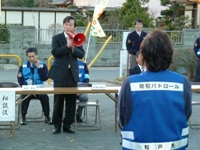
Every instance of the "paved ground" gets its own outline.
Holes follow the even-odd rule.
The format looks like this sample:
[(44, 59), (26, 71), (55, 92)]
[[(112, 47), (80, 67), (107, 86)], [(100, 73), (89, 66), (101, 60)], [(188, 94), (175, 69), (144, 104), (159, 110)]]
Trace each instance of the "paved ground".
[[(27, 126), (21, 126), (21, 128), (16, 131), (16, 138), (12, 139), (9, 135), (9, 130), (0, 130), (0, 150), (22, 150), (20, 149), (35, 150), (45, 149), (52, 150), (106, 150), (121, 150), (120, 141), (120, 133), (114, 131), (114, 105), (113, 101), (103, 94), (90, 94), (89, 97), (90, 101), (94, 101), (99, 98), (100, 104), (100, 110), (102, 127), (101, 130), (95, 131), (78, 131), (74, 126), (73, 128), (77, 133), (73, 135), (61, 132), (63, 133), (56, 135), (52, 135), (53, 125), (48, 125), (43, 122), (36, 122), (28, 121)], [(92, 82), (100, 82), (109, 86), (111, 84), (105, 81), (116, 79), (119, 75), (119, 68), (91, 68), (90, 73), (90, 77)], [(200, 150), (200, 129), (190, 129), (189, 144), (188, 150)], [(0, 82), (5, 81), (11, 81), (16, 82), (16, 75), (17, 71), (16, 67), (11, 68), (5, 66), (4, 70), (0, 68)], [(31, 101), (27, 117), (41, 115), (41, 107), (38, 101)], [(200, 119), (199, 106), (193, 106), (193, 114), (191, 118), (192, 123), (200, 123)], [(199, 101), (200, 94), (193, 93), (193, 100)], [(52, 114), (53, 99), (53, 95), (49, 95), (50, 101), (51, 112)], [(90, 117), (94, 114), (94, 109), (90, 108), (88, 111)], [(90, 119), (89, 122), (93, 122)]]

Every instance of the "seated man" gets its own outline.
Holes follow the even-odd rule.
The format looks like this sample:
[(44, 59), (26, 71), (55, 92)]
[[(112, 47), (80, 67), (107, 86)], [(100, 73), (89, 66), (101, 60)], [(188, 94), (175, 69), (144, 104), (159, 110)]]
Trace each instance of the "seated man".
[(146, 69), (143, 63), (142, 59), (143, 59), (140, 51), (139, 50), (136, 54), (136, 59), (137, 65), (134, 67), (129, 69), (129, 76), (136, 74), (140, 74), (142, 72), (146, 71)]
[[(40, 85), (44, 83), (42, 82), (48, 80), (47, 76), (48, 70), (46, 64), (42, 62), (37, 59), (37, 49), (33, 47), (33, 48), (31, 47), (27, 49), (25, 53), (28, 59), (28, 61), (27, 62), (23, 62), (22, 66), (19, 67), (18, 75), (17, 76), (18, 82), (20, 86), (29, 84), (34, 85)], [(21, 109), (22, 120), (21, 121), (21, 125), (26, 125), (26, 116), (29, 105), (31, 99), (35, 98), (40, 100), (45, 117), (45, 122), (49, 124), (52, 124), (51, 120), (49, 116), (50, 109), (49, 106), (49, 98), (47, 94), (36, 95), (34, 94), (28, 97), (22, 102)], [(24, 98), (27, 95), (23, 95)]]
[[(85, 64), (82, 60), (78, 60), (79, 70), (79, 83), (89, 83), (89, 72), (86, 62)], [(76, 117), (77, 122), (83, 122), (82, 118), (81, 120), (82, 111), (84, 107), (85, 106), (78, 106)], [(81, 102), (87, 102), (88, 100), (88, 94), (82, 93), (84, 94), (77, 94), (77, 99)]]

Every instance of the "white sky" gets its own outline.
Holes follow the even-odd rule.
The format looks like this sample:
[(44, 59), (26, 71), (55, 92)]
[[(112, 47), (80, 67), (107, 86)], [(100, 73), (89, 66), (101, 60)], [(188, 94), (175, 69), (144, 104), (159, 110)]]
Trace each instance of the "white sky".
[[(166, 7), (160, 5), (160, 0), (150, 0), (148, 4), (147, 5), (149, 8), (149, 12), (150, 14), (154, 13), (156, 17), (160, 16), (160, 11), (167, 8), (164, 8)], [(122, 4), (127, 0), (109, 0), (108, 5), (108, 7), (113, 7), (122, 6)], [(89, 0), (95, 2), (96, 0), (91, 0)], [(98, 2), (102, 0), (97, 0), (98, 1)]]
[[(122, 6), (122, 4), (127, 0), (108, 0), (108, 4), (107, 7), (118, 7)], [(102, 1), (100, 0), (88, 0), (88, 4), (92, 6), (95, 6), (95, 4), (98, 4)]]
[(149, 11), (150, 15), (153, 11), (153, 13), (156, 13), (156, 17), (160, 16), (160, 11), (166, 9), (166, 7), (160, 5), (160, 0), (150, 0), (149, 4), (148, 2)]

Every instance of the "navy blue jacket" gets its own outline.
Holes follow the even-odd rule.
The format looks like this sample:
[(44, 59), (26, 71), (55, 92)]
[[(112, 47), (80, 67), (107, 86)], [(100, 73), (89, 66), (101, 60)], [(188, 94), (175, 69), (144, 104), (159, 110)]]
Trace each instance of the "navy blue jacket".
[(144, 38), (147, 34), (146, 32), (142, 31), (141, 30), (141, 35), (139, 36), (136, 31), (134, 31), (128, 34), (130, 35), (127, 36), (126, 43), (126, 47), (129, 53), (129, 54), (136, 55), (137, 51), (141, 50), (140, 49), (140, 45)]
[(195, 54), (199, 59), (200, 57), (200, 56), (197, 56), (197, 51), (199, 47), (200, 49), (200, 35), (195, 41), (193, 49), (195, 53)]
[(136, 66), (130, 69), (129, 70), (129, 76), (136, 74), (140, 74), (141, 72), (141, 70), (139, 66), (137, 64)]

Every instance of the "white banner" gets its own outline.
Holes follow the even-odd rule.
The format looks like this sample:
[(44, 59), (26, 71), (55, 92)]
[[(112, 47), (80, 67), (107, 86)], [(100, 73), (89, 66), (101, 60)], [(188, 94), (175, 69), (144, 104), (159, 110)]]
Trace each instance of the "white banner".
[(13, 91), (0, 91), (0, 121), (15, 121), (15, 92)]
[(93, 17), (94, 19), (98, 19), (99, 17), (104, 11), (107, 6), (108, 2), (108, 0), (102, 0), (101, 3), (96, 6), (95, 7)]
[(98, 20), (97, 19), (93, 19), (91, 29), (91, 34), (92, 36), (105, 37), (106, 36)]
[(94, 11), (93, 18), (95, 19), (99, 18), (99, 16), (103, 13), (104, 9), (102, 5), (101, 4), (96, 6)]
[(97, 20), (99, 17), (104, 11), (108, 3), (108, 0), (101, 0), (101, 3), (96, 6), (95, 7), (94, 11), (92, 24), (91, 29), (91, 35), (93, 36), (104, 37), (106, 36), (98, 20)]

